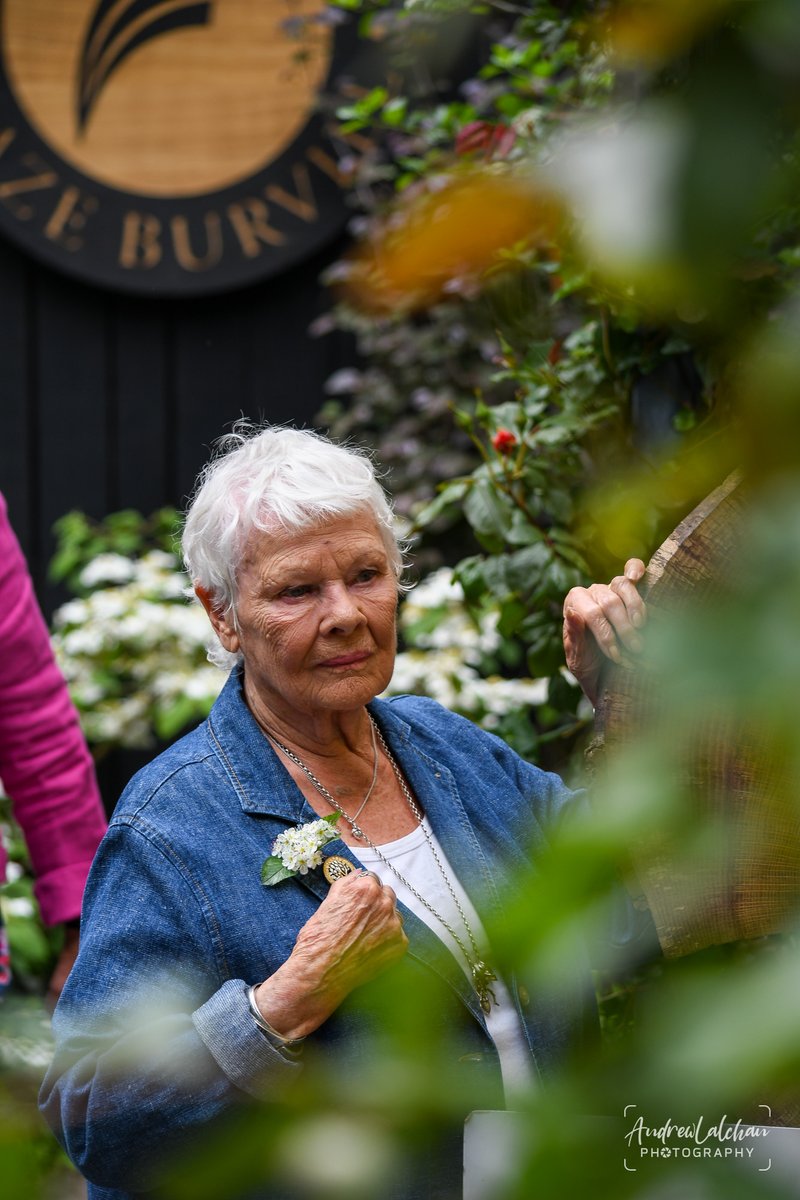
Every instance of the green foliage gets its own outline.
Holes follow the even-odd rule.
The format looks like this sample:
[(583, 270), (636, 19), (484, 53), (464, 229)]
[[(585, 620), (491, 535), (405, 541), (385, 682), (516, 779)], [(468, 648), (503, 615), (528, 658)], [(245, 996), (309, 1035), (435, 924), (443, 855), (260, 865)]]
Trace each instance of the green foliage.
[[(47, 1200), (58, 1195), (72, 1194), (79, 1185), (76, 1174), (62, 1150), (42, 1121), (37, 1108), (36, 1100), (39, 1078), (6, 1070), (0, 1072), (0, 1176), (3, 1180), (4, 1194), (10, 1198), (23, 1197), (27, 1200)], [(10, 1023), (4, 1012), (3, 1025)], [(19, 1029), (15, 1028), (14, 1035), (19, 1036)]]
[(272, 856), (266, 859), (262, 867), (261, 881), (266, 886), (272, 886), (294, 876), (295, 872), (284, 867), (280, 859), (274, 856)]
[[(451, 563), (476, 620), (496, 605), (505, 667), (550, 678), (548, 702), (537, 707), (534, 724), (553, 736), (564, 768), (582, 722), (575, 695), (559, 672), (561, 603), (570, 586), (617, 572), (628, 555), (648, 556), (668, 532), (737, 464), (749, 469), (752, 524), (741, 538), (741, 575), (727, 606), (692, 607), (661, 630), (646, 658), (663, 700), (658, 726), (617, 759), (596, 789), (590, 818), (558, 838), (550, 861), (491, 936), (516, 959), (524, 946), (537, 980), (562, 984), (575, 928), (599, 922), (620, 863), (650, 864), (675, 891), (685, 887), (686, 912), (709, 901), (694, 883), (736, 844), (736, 821), (704, 820), (682, 776), (709, 721), (731, 719), (727, 737), (755, 726), (783, 808), (789, 845), (797, 844), (796, 795), (797, 561), (798, 395), (797, 280), (800, 216), (796, 204), (800, 26), (795, 6), (781, 1), (638, 5), (534, 5), (513, 13), (458, 99), (446, 103), (394, 88), (390, 101), (404, 123), (389, 129), (379, 106), (347, 114), (365, 130), (383, 131), (391, 161), (365, 164), (360, 192), (373, 233), (391, 180), (396, 191), (422, 190), (456, 162), (527, 163), (563, 187), (570, 214), (569, 234), (545, 254), (507, 252), (517, 274), (485, 279), (479, 295), (454, 278), (450, 300), (414, 317), (373, 318), (338, 308), (336, 320), (357, 332), (361, 377), (378, 385), (357, 392), (358, 432), (391, 462), (394, 425), (413, 440), (418, 422), (401, 374), (378, 340), (388, 335), (402, 351), (402, 373), (446, 371), (451, 381), (442, 423), (418, 435), (461, 447), (470, 464), (442, 473), (429, 456), (401, 464), (404, 506), (428, 563), (437, 553)], [(582, 1111), (620, 1113), (631, 1103), (651, 1116), (764, 1117), (758, 1106), (769, 1101), (772, 1121), (798, 1123), (796, 1083), (800, 1030), (792, 997), (797, 975), (797, 896), (788, 900), (783, 935), (717, 948), (620, 977), (619, 969), (597, 973), (606, 1052), (597, 1058), (585, 1051), (528, 1115), (538, 1134), (507, 1195), (542, 1195), (755, 1197), (783, 1191), (779, 1179), (689, 1159), (688, 1166), (643, 1159), (626, 1172), (619, 1128), (609, 1139), (565, 1135)], [(687, 360), (699, 374), (697, 390), (678, 399), (656, 439), (643, 436), (641, 403), (657, 403), (660, 382)], [(487, 334), (496, 347), (465, 387), (451, 366), (448, 330), (459, 320)], [(763, 881), (770, 892), (780, 836), (765, 829)], [(541, 762), (548, 748), (540, 735), (531, 751)], [(498, 125), (512, 132), (501, 155)]]
[[(554, 719), (550, 704), (555, 693), (554, 681), (521, 676), (518, 649), (503, 628), (504, 608), (488, 596), (468, 607), (462, 584), (447, 567), (430, 574), (405, 597), (400, 610), (399, 627), (402, 650), (396, 657), (394, 673), (386, 694), (425, 694), (501, 737), (525, 757), (535, 757), (542, 742), (547, 740)], [(557, 682), (565, 684), (560, 674)]]
[[(519, 272), (480, 295), (466, 294), (459, 280), (453, 280), (452, 296), (419, 317), (375, 320), (340, 304), (333, 319), (339, 327), (355, 334), (362, 367), (335, 375), (327, 387), (335, 395), (348, 396), (348, 403), (329, 402), (318, 417), (336, 437), (352, 436), (377, 452), (390, 473), (388, 481), (402, 515), (412, 516), (439, 483), (467, 471), (475, 460), (467, 436), (453, 424), (451, 409), (470, 410), (477, 392), (491, 405), (513, 396), (514, 377), (499, 378), (494, 369), (503, 338), (515, 333), (519, 345), (553, 338), (548, 269), (523, 263)], [(337, 110), (349, 129), (365, 130), (382, 135), (386, 154), (359, 160), (358, 196), (370, 216), (381, 212), (389, 184), (403, 191), (417, 178), (449, 166), (459, 131), (476, 122), (496, 122), (517, 138), (518, 146), (558, 121), (580, 98), (589, 105), (608, 90), (608, 80), (599, 81), (593, 60), (577, 56), (573, 20), (551, 5), (539, 5), (513, 25), (505, 19), (502, 39), (491, 44), (488, 64), (462, 93), (464, 98), (443, 101), (422, 69), (415, 72), (412, 98), (379, 87)], [(430, 15), (408, 6), (397, 27), (380, 25), (401, 43), (415, 21), (430, 22)], [(427, 540), (428, 562), (443, 554), (453, 563), (449, 532), (447, 549), (434, 537)], [(509, 128), (508, 100), (514, 98), (527, 113), (516, 132)], [(435, 528), (441, 535), (452, 528), (452, 522), (440, 519)], [(534, 64), (548, 63), (548, 74), (532, 73)], [(452, 517), (453, 509), (443, 505), (438, 517)], [(332, 326), (326, 319), (315, 327), (320, 334)], [(329, 276), (334, 283), (341, 273), (334, 267)]]
[(15, 978), (20, 986), (30, 990), (37, 990), (48, 977), (60, 948), (61, 930), (47, 930), (42, 923), (33, 889), (33, 876), (27, 850), (22, 833), (12, 816), (10, 801), (0, 792), (0, 834), (8, 856), (8, 879), (0, 891), (0, 902), (7, 931)]
[[(401, 321), (376, 322), (351, 310), (340, 308), (337, 315), (338, 326), (355, 334), (364, 365), (336, 373), (325, 386), (331, 397), (316, 419), (338, 438), (352, 438), (362, 445), (376, 447), (400, 516), (410, 519), (418, 506), (429, 498), (436, 483), (468, 470), (474, 460), (469, 438), (453, 428), (451, 409), (490, 383), (499, 344), (483, 318), (454, 304), (442, 304), (431, 318), (418, 323)], [(317, 330), (331, 328), (327, 321)]]
[(111, 514), (98, 524), (73, 511), (55, 525), (59, 544), (52, 569), (79, 597), (61, 606), (54, 614), (53, 648), (82, 721), (83, 731), (98, 756), (117, 746), (142, 747), (169, 740), (207, 714), (223, 682), (223, 674), (208, 664), (206, 647), (210, 634), (205, 614), (185, 597), (190, 584), (174, 554), (179, 516), (174, 509), (162, 509), (148, 517), (130, 510)]
[(84, 589), (80, 582), (81, 571), (100, 554), (116, 554), (128, 557), (139, 557), (153, 548), (174, 554), (180, 526), (180, 515), (175, 508), (165, 507), (148, 516), (129, 509), (111, 513), (100, 521), (94, 521), (81, 511), (71, 511), (60, 518), (53, 526), (57, 541), (57, 550), (50, 564), (49, 575), (52, 580), (66, 583), (75, 594), (83, 594)]
[[(499, 607), (506, 663), (553, 680), (554, 709), (547, 723), (554, 738), (550, 763), (563, 765), (582, 721), (575, 718), (579, 697), (559, 680), (561, 604), (569, 587), (588, 582), (595, 571), (618, 570), (616, 545), (610, 553), (598, 523), (580, 502), (588, 487), (616, 469), (624, 479), (633, 451), (629, 414), (632, 383), (689, 345), (686, 329), (642, 325), (637, 307), (624, 292), (610, 293), (572, 250), (537, 255), (517, 248), (501, 256), (509, 272), (491, 272), (479, 294), (453, 279), (452, 297), (422, 314), (376, 319), (339, 304), (335, 324), (356, 334), (361, 365), (333, 376), (328, 389), (349, 399), (328, 403), (318, 416), (336, 437), (353, 437), (377, 451), (401, 515), (410, 518), (421, 572), (443, 560), (454, 565), (476, 620), (486, 602)], [(338, 111), (349, 127), (381, 134), (389, 155), (362, 162), (359, 198), (367, 204), (369, 222), (380, 217), (388, 181), (403, 192), (415, 178), (432, 178), (454, 160), (508, 155), (512, 161), (540, 155), (568, 118), (609, 104), (614, 76), (582, 6), (537, 5), (506, 20), (475, 79), (462, 87), (462, 98), (446, 101), (414, 91), (413, 99), (378, 88)], [(674, 523), (675, 505), (653, 503), (643, 510), (644, 534), (629, 548), (641, 553)], [(675, 418), (674, 433), (688, 435), (708, 423), (713, 398), (708, 390), (698, 412), (688, 405)], [(492, 445), (499, 433), (515, 437), (513, 454)], [(504, 129), (511, 142), (500, 151), (495, 133)], [(383, 115), (391, 103), (391, 129)]]
[[(479, 636), (492, 612), (498, 636), (479, 669), (531, 673), (549, 681), (532, 726), (522, 706), (500, 731), (540, 759), (551, 749), (565, 762), (583, 719), (575, 691), (559, 672), (558, 628), (564, 591), (634, 551), (647, 552), (738, 460), (748, 468), (747, 512), (739, 541), (739, 566), (712, 604), (693, 604), (648, 626), (643, 666), (654, 681), (659, 713), (624, 752), (609, 757), (584, 811), (548, 833), (548, 849), (487, 928), (499, 968), (515, 966), (535, 983), (534, 1001), (557, 1005), (583, 959), (582, 943), (605, 923), (621, 866), (647, 882), (651, 902), (704, 929), (723, 907), (740, 916), (745, 888), (739, 855), (758, 865), (758, 905), (784, 901), (777, 933), (643, 968), (638, 946), (598, 974), (605, 1045), (580, 1047), (556, 1078), (520, 1100), (526, 1137), (502, 1199), (591, 1195), (599, 1200), (671, 1196), (727, 1200), (788, 1196), (794, 1183), (750, 1165), (688, 1157), (635, 1157), (620, 1116), (632, 1106), (647, 1122), (745, 1120), (798, 1123), (797, 1081), (800, 1064), (797, 861), (800, 768), (796, 730), (800, 594), (800, 366), (796, 285), (800, 240), (796, 202), (800, 27), (795, 6), (782, 0), (655, 2), (639, 6), (633, 26), (618, 6), (534, 4), (506, 15), (474, 80), (450, 103), (394, 81), (342, 106), (349, 130), (383, 131), (388, 154), (362, 161), (357, 190), (370, 228), (389, 191), (423, 189), (454, 159), (461, 134), (460, 161), (524, 162), (561, 172), (572, 222), (568, 237), (546, 254), (508, 251), (517, 272), (488, 281), (478, 296), (461, 278), (430, 313), (377, 320), (339, 307), (335, 320), (356, 335), (362, 363), (332, 385), (327, 417), (334, 433), (354, 435), (378, 450), (428, 563), (453, 563)], [(317, 1197), (382, 1196), (415, 1150), (431, 1159), (456, 1110), (497, 1102), (453, 1073), (458, 1048), (435, 1035), (424, 977), (386, 974), (357, 999), (374, 1015), (375, 1051), (330, 1067), (307, 1052), (305, 1066), (272, 1102), (245, 1108), (240, 1126), (194, 1151), (162, 1190), (165, 1197), (216, 1200), (288, 1180)], [(722, 812), (706, 812), (686, 783), (705, 732), (715, 721), (723, 731), (715, 744), (739, 755), (752, 739), (771, 787), (769, 808), (743, 814), (721, 793)], [(687, 354), (702, 378), (698, 396), (677, 406), (661, 443), (642, 440), (632, 418), (634, 396)], [(425, 0), (396, 13), (371, 5), (364, 32), (396, 35), (454, 4)], [(443, 605), (433, 605), (409, 622), (407, 653), (432, 654)], [(628, 38), (633, 68), (612, 67), (611, 52)], [(617, 1119), (587, 1126), (587, 1112)], [(579, 120), (588, 112), (604, 119), (588, 128)], [(709, 890), (708, 879), (722, 867), (723, 883)]]
[(36, 1106), (37, 1089), (52, 1052), (50, 1024), (41, 1000), (61, 945), (61, 931), (44, 928), (33, 891), (33, 877), (22, 833), (12, 817), (9, 799), (0, 793), (0, 835), (8, 855), (8, 880), (0, 890), (0, 903), (7, 930), (14, 981), (12, 990), (0, 1002), (0, 1175), (5, 1195), (38, 1198), (53, 1195), (60, 1182), (74, 1173), (63, 1152), (42, 1122)]

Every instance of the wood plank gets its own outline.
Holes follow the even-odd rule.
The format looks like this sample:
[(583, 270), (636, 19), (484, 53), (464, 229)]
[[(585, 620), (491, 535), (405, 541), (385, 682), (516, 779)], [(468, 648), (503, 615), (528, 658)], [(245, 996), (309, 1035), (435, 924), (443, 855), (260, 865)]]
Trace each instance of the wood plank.
[[(40, 439), (36, 460), (40, 481), (39, 533), (43, 555), (48, 560), (54, 551), (53, 523), (68, 510), (80, 509), (99, 519), (109, 511), (109, 480), (114, 463), (109, 451), (108, 378), (108, 318), (102, 294), (42, 271), (38, 277), (37, 295), (32, 320), (37, 383), (36, 398)], [(48, 589), (50, 602), (64, 594), (60, 589)]]
[(168, 503), (176, 503), (171, 470), (175, 454), (170, 388), (171, 321), (163, 306), (120, 301), (113, 308), (113, 437), (116, 468), (110, 483), (109, 502), (112, 510), (131, 507), (148, 514)]
[[(678, 834), (666, 827), (651, 831), (629, 847), (633, 874), (631, 890), (645, 900), (652, 913), (662, 948), (666, 956), (681, 956), (711, 946), (783, 932), (792, 925), (800, 892), (800, 823), (789, 764), (756, 711), (745, 718), (723, 703), (716, 706), (712, 695), (679, 741), (671, 742), (674, 779), (699, 828), (716, 830), (687, 859), (684, 829)], [(683, 616), (720, 603), (729, 591), (735, 593), (742, 566), (742, 533), (747, 491), (735, 472), (684, 520), (654, 554), (642, 585), (648, 608), (648, 630), (669, 621), (674, 630)], [(663, 677), (645, 655), (636, 671), (610, 666), (604, 672), (595, 721), (596, 734), (589, 751), (591, 766), (603, 770), (603, 757), (664, 729)]]
[(175, 444), (174, 459), (170, 465), (173, 495), (177, 504), (184, 506), (200, 469), (208, 459), (211, 445), (241, 415), (249, 416), (243, 406), (246, 354), (245, 347), (250, 315), (248, 302), (240, 295), (218, 300), (183, 304), (175, 320), (174, 339), (174, 396)]
[[(336, 256), (336, 248), (308, 260), (292, 271), (253, 292), (251, 344), (247, 382), (246, 407), (255, 418), (310, 426), (324, 401), (324, 381), (342, 365), (345, 341), (350, 349), (350, 340), (337, 333), (315, 338), (309, 332), (310, 324), (331, 306), (331, 296), (318, 281), (320, 273)], [(347, 366), (353, 362), (353, 357), (347, 357)]]

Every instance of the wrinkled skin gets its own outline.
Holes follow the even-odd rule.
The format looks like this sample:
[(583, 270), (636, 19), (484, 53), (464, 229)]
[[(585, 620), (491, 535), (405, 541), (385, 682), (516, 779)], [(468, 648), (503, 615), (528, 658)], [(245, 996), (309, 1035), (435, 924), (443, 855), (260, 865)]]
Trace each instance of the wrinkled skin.
[(645, 574), (645, 564), (636, 558), (627, 561), (623, 574), (614, 577), (609, 584), (593, 584), (587, 588), (573, 588), (566, 596), (563, 608), (563, 639), (567, 665), (592, 703), (596, 703), (600, 671), (606, 658), (618, 664), (628, 661), (641, 650), (642, 644), (639, 632), (646, 621), (646, 609), (636, 587)]
[(292, 1038), (305, 1036), (320, 1026), (354, 989), (374, 978), (404, 955), (408, 944), (396, 906), (396, 896), (392, 888), (382, 885), (376, 877), (355, 872), (335, 882), (314, 916), (301, 928), (293, 951), (286, 963), (257, 989), (256, 999), (263, 1016), (281, 1035)]

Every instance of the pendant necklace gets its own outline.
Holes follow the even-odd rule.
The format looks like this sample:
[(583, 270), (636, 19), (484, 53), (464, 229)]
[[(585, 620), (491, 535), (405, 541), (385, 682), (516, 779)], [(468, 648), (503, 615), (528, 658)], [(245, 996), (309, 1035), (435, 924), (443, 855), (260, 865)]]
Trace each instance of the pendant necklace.
[[(330, 806), (346, 819), (355, 838), (366, 843), (382, 862), (449, 933), (459, 948), (469, 968), (482, 1012), (489, 1014), (492, 1002), (498, 1003), (491, 985), (498, 978), (483, 959), (475, 936), (449, 877), (436, 850), (423, 818), (423, 814), (411, 794), (399, 768), (371, 714), (368, 713), (372, 735), (374, 754), (373, 780), (365, 798), (354, 816), (350, 816), (301, 759), (272, 734), (268, 735), (275, 744), (305, 775)], [(472, 953), (467, 950), (463, 940), (447, 921), (434, 907), (394, 866), (383, 854), (379, 847), (366, 835), (357, 822), (375, 786), (378, 764), (376, 734), (382, 749), (392, 769), (404, 798), (423, 831), (431, 856), (436, 864), (458, 912), (468, 938)]]

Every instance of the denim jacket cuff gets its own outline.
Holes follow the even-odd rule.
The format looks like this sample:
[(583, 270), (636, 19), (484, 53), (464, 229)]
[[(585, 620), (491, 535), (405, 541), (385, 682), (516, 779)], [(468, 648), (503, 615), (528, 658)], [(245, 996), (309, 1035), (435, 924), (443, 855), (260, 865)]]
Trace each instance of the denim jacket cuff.
[(263, 1036), (253, 1020), (248, 1007), (246, 984), (243, 980), (229, 980), (203, 1005), (192, 1014), (194, 1025), (207, 1048), (225, 1075), (241, 1090), (257, 1098), (262, 1098), (272, 1083), (284, 1079), (288, 1073), (301, 1069), (299, 1062), (282, 1053)]

